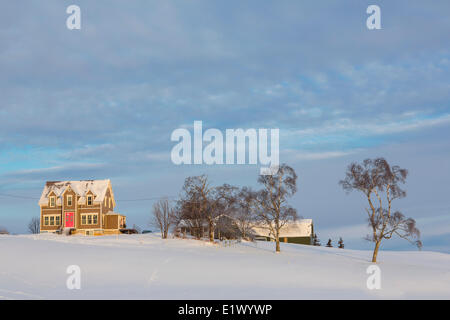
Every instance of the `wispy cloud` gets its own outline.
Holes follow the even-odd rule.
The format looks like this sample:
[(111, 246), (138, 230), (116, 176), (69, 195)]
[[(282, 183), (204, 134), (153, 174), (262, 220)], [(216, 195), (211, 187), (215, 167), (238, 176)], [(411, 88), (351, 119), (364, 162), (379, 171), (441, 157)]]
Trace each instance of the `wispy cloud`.
[(336, 158), (348, 156), (356, 153), (362, 150), (359, 149), (357, 150), (345, 151), (335, 151), (313, 152), (304, 152), (290, 149), (282, 153), (283, 161), (285, 162), (303, 160), (320, 160)]
[(342, 118), (330, 121), (321, 126), (298, 130), (295, 130), (289, 133), (292, 136), (303, 138), (314, 137), (314, 140), (321, 136), (325, 136), (345, 134), (350, 135), (348, 139), (351, 139), (351, 135), (361, 137), (395, 134), (424, 129), (437, 126), (450, 124), (450, 114), (435, 115), (429, 116), (419, 116), (415, 113), (411, 113), (412, 117), (404, 119), (405, 114), (400, 116), (395, 120), (390, 120), (396, 116), (386, 116), (382, 118), (374, 119), (361, 120), (356, 121), (349, 118)]
[(62, 165), (44, 168), (26, 169), (4, 173), (1, 177), (2, 181), (9, 183), (14, 183), (38, 181), (43, 182), (49, 180), (60, 180), (81, 179), (87, 175), (92, 175), (97, 176), (107, 168), (107, 165), (102, 163), (66, 163)]

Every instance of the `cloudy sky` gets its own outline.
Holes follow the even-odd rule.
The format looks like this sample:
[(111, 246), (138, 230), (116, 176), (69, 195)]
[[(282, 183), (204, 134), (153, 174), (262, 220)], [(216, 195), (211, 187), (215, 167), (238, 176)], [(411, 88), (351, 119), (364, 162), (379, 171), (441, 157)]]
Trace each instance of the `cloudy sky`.
[[(178, 128), (191, 128), (195, 120), (202, 120), (204, 128), (280, 128), (280, 160), (294, 167), (299, 177), (299, 190), (291, 202), (303, 217), (313, 219), (321, 242), (342, 236), (348, 248), (368, 248), (373, 246), (362, 239), (367, 232), (363, 197), (358, 194), (347, 195), (338, 184), (350, 162), (380, 156), (410, 171), (406, 186), (408, 197), (397, 202), (396, 207), (417, 220), (426, 250), (450, 251), (450, 84), (450, 2), (446, 0), (426, 4), (422, 1), (206, 1), (117, 1), (107, 0), (36, 1), (3, 1), (0, 12), (0, 224), (17, 233), (26, 232), (26, 223), (40, 212), (36, 201), (46, 180), (111, 179), (118, 203), (117, 211), (127, 215), (129, 224), (147, 225), (152, 201), (138, 200), (166, 196), (178, 196), (184, 177), (206, 173), (214, 184), (227, 183), (257, 187), (258, 165), (211, 166), (173, 165), (169, 155), (175, 143), (170, 141), (171, 132)], [(81, 30), (68, 30), (66, 8), (73, 3), (81, 7)], [(381, 30), (368, 30), (366, 8), (375, 3), (381, 7)], [(413, 249), (406, 241), (392, 241), (384, 245), (386, 249)]]

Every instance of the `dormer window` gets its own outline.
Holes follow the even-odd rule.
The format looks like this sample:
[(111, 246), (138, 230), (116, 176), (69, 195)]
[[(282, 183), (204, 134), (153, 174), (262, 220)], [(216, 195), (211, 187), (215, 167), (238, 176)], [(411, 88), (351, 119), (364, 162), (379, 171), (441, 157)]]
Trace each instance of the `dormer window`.
[(68, 195), (67, 198), (67, 206), (72, 206), (72, 202), (73, 200), (72, 195)]
[(93, 199), (92, 195), (88, 195), (87, 198), (87, 205), (90, 206), (93, 204)]
[(56, 203), (56, 198), (55, 196), (51, 196), (49, 200), (50, 204), (50, 207), (55, 207)]

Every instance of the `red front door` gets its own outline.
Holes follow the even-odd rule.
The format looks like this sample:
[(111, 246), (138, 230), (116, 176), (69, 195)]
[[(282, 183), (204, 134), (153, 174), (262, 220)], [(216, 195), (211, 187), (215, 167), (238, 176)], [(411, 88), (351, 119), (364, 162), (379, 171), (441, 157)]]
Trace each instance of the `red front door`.
[(74, 212), (66, 212), (65, 215), (65, 227), (68, 228), (73, 228), (74, 226)]

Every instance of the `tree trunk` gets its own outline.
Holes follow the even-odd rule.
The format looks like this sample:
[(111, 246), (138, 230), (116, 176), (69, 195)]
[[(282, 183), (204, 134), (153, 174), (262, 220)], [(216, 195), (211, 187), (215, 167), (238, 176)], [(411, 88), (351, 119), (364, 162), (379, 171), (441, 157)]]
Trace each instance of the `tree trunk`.
[(280, 248), (280, 243), (278, 235), (276, 238), (276, 251), (277, 253), (281, 251)]
[(380, 241), (377, 241), (374, 249), (372, 261), (374, 263), (378, 262), (376, 261), (379, 249), (381, 243), (381, 239)]
[(214, 226), (212, 221), (209, 221), (209, 238), (210, 242), (214, 242)]
[(279, 253), (281, 251), (280, 246), (280, 239), (279, 241), (280, 229), (281, 229), (279, 223), (279, 218), (278, 220), (279, 214), (278, 212), (278, 215), (275, 221), (275, 225), (276, 231), (275, 229), (276, 235), (275, 234), (276, 242), (276, 252)]

